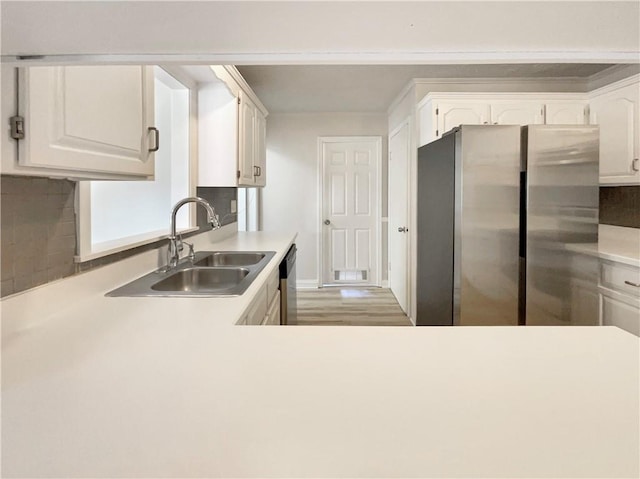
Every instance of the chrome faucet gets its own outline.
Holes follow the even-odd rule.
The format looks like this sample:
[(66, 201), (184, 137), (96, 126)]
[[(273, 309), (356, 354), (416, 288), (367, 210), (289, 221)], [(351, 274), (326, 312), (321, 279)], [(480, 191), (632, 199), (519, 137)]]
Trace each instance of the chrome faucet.
[[(181, 200), (174, 205), (171, 216), (171, 230), (169, 239), (168, 260), (167, 270), (175, 267), (179, 260), (179, 255), (183, 248), (183, 243), (181, 237), (176, 232), (176, 218), (178, 210), (184, 205), (188, 203), (194, 203), (199, 204), (204, 207), (207, 212), (207, 223), (214, 229), (219, 229), (221, 226), (218, 215), (215, 213), (215, 209), (205, 200), (199, 197), (188, 197)], [(190, 248), (190, 258), (196, 257), (193, 253), (193, 246), (189, 244)]]

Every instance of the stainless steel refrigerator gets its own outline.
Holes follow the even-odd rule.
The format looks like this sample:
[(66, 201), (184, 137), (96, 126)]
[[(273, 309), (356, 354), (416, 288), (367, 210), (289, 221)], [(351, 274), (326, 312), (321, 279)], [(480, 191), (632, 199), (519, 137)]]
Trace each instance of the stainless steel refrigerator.
[(418, 150), (417, 273), (417, 325), (520, 325), (598, 324), (597, 289), (597, 258), (579, 253), (575, 245), (582, 243), (597, 243), (598, 217), (598, 127), (538, 125), (524, 127), (495, 125), (463, 125)]

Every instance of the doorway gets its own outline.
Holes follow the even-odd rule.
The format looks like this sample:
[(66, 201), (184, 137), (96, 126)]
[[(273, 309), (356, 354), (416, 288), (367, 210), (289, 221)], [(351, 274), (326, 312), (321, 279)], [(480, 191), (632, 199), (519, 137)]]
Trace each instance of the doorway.
[(320, 215), (321, 227), (319, 254), (320, 287), (340, 285), (380, 286), (381, 255), (381, 158), (382, 138), (378, 136), (372, 137), (319, 137), (320, 189)]
[(403, 312), (408, 313), (408, 287), (409, 267), (408, 254), (409, 246), (408, 221), (409, 199), (408, 195), (409, 187), (409, 163), (410, 119), (408, 118), (391, 133), (389, 141), (389, 187), (388, 194), (389, 200), (388, 204), (389, 212), (388, 246), (389, 252), (389, 287), (396, 298)]

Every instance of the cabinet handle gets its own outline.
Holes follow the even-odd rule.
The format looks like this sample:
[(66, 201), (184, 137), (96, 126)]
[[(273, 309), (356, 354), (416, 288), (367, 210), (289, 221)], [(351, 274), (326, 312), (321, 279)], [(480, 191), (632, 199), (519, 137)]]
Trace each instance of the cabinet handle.
[(635, 173), (636, 172), (640, 171), (640, 170), (638, 167), (638, 163), (640, 160), (639, 158), (636, 158), (632, 160), (632, 169)]
[(151, 152), (155, 152), (159, 150), (160, 142), (160, 136), (159, 131), (157, 128), (153, 127), (148, 127), (149, 132), (153, 131), (155, 133), (154, 135), (155, 139), (154, 144), (156, 145), (152, 148), (149, 148), (148, 151)]
[(636, 283), (626, 280), (625, 279), (624, 283), (630, 286), (636, 287), (640, 288), (640, 284), (638, 283)]
[(253, 165), (255, 166), (253, 166), (254, 171), (254, 175), (253, 175), (254, 177), (258, 176), (258, 166)]
[(258, 176), (261, 176), (262, 172), (261, 174), (261, 168), (260, 166), (256, 167), (258, 168)]

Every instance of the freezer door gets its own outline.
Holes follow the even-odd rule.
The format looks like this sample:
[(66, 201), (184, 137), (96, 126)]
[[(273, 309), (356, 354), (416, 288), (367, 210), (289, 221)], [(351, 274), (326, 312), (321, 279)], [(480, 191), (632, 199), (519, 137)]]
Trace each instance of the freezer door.
[(526, 296), (525, 320), (527, 325), (598, 325), (598, 262), (597, 257), (576, 252), (574, 246), (587, 243), (598, 244), (599, 164), (599, 135), (597, 126), (570, 126), (538, 125), (523, 127), (523, 138), (526, 142), (526, 155), (523, 159), (526, 171), (526, 260), (524, 264), (526, 285), (524, 289)]
[(491, 325), (518, 325), (519, 219), (520, 162), (521, 133), (520, 127), (507, 125), (471, 126), (463, 125), (460, 131), (460, 153), (456, 167), (456, 225), (454, 264), (454, 290), (458, 295), (459, 314), (454, 323), (458, 325), (478, 326)]

